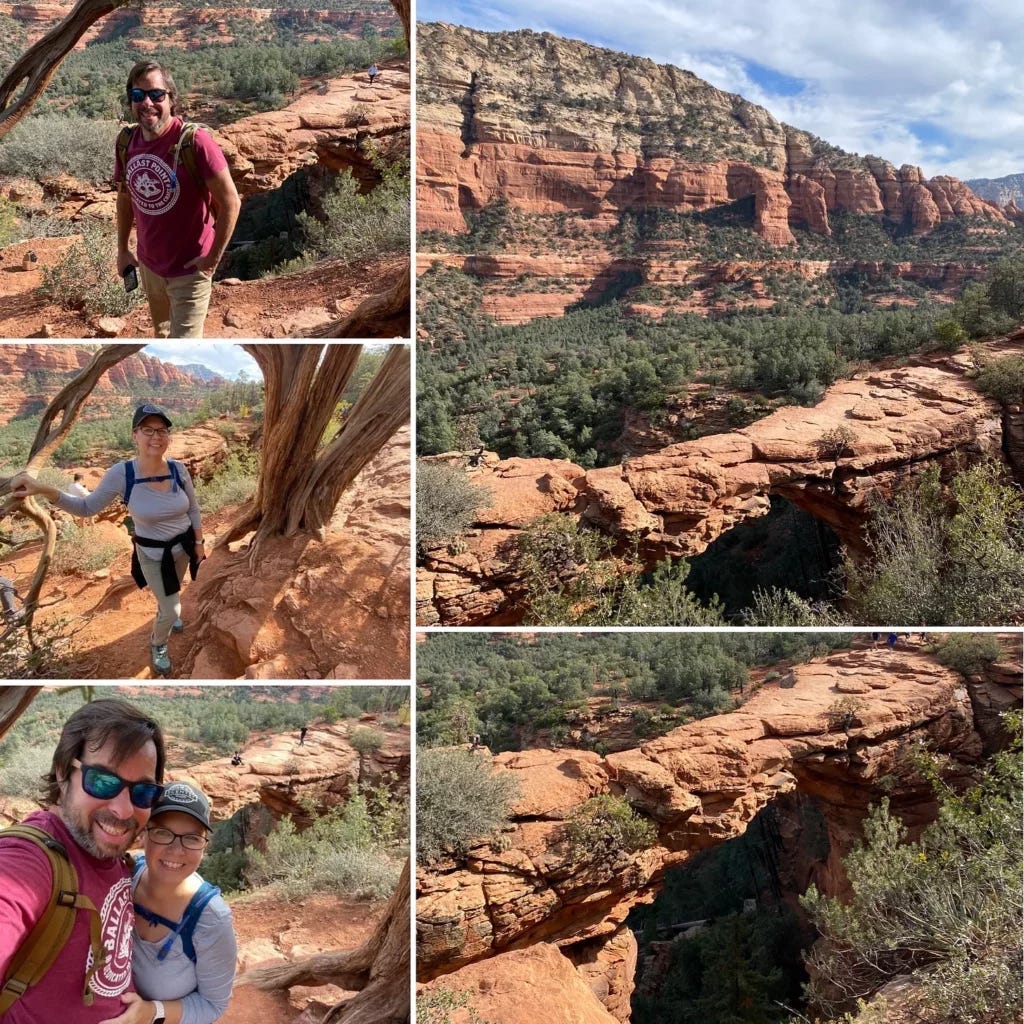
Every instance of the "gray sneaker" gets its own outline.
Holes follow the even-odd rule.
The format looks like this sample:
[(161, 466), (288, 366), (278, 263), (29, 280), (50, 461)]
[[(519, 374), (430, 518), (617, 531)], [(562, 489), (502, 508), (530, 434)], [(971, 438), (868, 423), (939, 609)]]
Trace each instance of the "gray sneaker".
[(151, 643), (151, 663), (156, 673), (163, 675), (169, 674), (171, 670), (171, 661), (169, 656), (168, 647), (166, 643), (157, 645)]
[(184, 627), (184, 624), (181, 618), (176, 618), (172, 626), (172, 631), (179, 633), (183, 631)]

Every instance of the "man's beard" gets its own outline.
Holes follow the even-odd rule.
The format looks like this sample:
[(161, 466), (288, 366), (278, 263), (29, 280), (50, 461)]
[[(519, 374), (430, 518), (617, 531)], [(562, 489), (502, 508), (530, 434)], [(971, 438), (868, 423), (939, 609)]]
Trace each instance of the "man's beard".
[(71, 817), (72, 812), (61, 806), (61, 817), (72, 836), (81, 848), (92, 856), (99, 859), (115, 859), (127, 852), (139, 831), (139, 825), (132, 820), (130, 830), (124, 834), (122, 848), (116, 848), (113, 837), (109, 837), (110, 849), (104, 849), (97, 843), (92, 830), (92, 821), (116, 822), (123, 825), (123, 820), (108, 812), (98, 812), (83, 823), (78, 817)]

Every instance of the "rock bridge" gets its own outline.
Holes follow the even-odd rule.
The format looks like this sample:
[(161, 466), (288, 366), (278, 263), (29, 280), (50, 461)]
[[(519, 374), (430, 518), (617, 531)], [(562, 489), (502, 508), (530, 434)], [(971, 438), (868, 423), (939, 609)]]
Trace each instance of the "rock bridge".
[[(662, 559), (695, 556), (743, 520), (768, 514), (771, 495), (779, 495), (828, 524), (854, 554), (863, 546), (863, 529), (874, 501), (887, 499), (932, 463), (949, 464), (956, 455), (974, 459), (987, 455), (1007, 459), (1019, 479), (1024, 479), (1024, 418), (980, 394), (973, 384), (974, 356), (965, 351), (950, 355), (918, 357), (899, 367), (864, 371), (833, 385), (815, 408), (784, 407), (746, 428), (683, 442), (612, 467), (588, 470), (564, 460), (529, 459), (485, 460), (470, 476), (492, 492), (491, 507), (481, 510), (459, 554), (442, 548), (428, 553), (418, 573), (418, 612), (420, 625), (510, 624), (519, 621), (521, 587), (512, 563), (515, 536), (542, 514), (558, 512), (614, 537), (624, 546), (635, 538), (643, 565), (649, 568)], [(1024, 331), (984, 346), (986, 360), (1024, 352)]]

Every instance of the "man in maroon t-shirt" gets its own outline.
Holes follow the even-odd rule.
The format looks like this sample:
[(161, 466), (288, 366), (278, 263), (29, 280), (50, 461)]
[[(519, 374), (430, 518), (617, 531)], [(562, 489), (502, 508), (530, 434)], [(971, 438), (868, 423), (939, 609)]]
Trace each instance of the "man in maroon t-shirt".
[[(127, 98), (137, 126), (132, 133), (124, 162), (115, 155), (115, 181), (117, 185), (117, 266), (122, 277), (130, 266), (136, 266), (148, 300), (157, 337), (201, 337), (211, 294), (213, 275), (234, 230), (241, 204), (223, 153), (207, 131), (197, 128), (194, 138), (194, 162), (183, 158), (180, 142), (185, 122), (177, 115), (177, 91), (171, 74), (155, 61), (143, 61), (131, 69), (127, 85)], [(136, 228), (138, 257), (129, 249), (132, 226)]]
[[(150, 818), (150, 809), (162, 790), (164, 746), (161, 729), (141, 710), (120, 699), (92, 701), (76, 711), (64, 726), (46, 782), (51, 810), (33, 812), (24, 821), (58, 838), (66, 850), (77, 875), (80, 892), (89, 897), (101, 916), (101, 939), (108, 954), (103, 965), (90, 979), (91, 1003), (83, 997), (84, 982), (93, 960), (90, 936), (92, 911), (79, 908), (71, 935), (46, 975), (12, 1004), (4, 1017), (4, 1024), (51, 1024), (55, 1021), (91, 1024), (119, 1019), (126, 1009), (121, 997), (132, 990), (131, 962), (134, 915), (126, 853)], [(6, 980), (9, 963), (48, 904), (52, 878), (50, 863), (44, 851), (28, 840), (0, 834), (0, 979)], [(132, 1009), (140, 1021), (164, 1021), (157, 1003), (132, 1001)]]

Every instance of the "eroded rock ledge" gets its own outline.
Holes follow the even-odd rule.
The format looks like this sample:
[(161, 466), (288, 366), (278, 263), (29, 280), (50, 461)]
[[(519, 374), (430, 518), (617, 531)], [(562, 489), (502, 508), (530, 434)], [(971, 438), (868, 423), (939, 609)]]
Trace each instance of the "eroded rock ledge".
[[(417, 926), (419, 979), (456, 991), (472, 990), (474, 1006), (505, 1022), (526, 1022), (524, 991), (546, 993), (545, 978), (570, 977), (569, 963), (594, 995), (563, 1015), (554, 1006), (544, 1019), (555, 1022), (627, 1020), (636, 951), (630, 932), (622, 926), (632, 906), (654, 899), (667, 869), (686, 863), (695, 853), (741, 834), (757, 813), (779, 795), (797, 791), (816, 800), (828, 823), (829, 862), (815, 880), (825, 892), (841, 892), (845, 882), (840, 860), (850, 848), (869, 805), (887, 794), (895, 811), (915, 829), (935, 817), (930, 789), (912, 770), (906, 754), (919, 743), (949, 756), (952, 776), (965, 780), (985, 750), (971, 707), (981, 693), (986, 707), (1019, 705), (1021, 698), (1021, 638), (1003, 638), (1004, 656), (984, 678), (965, 679), (916, 648), (890, 650), (862, 646), (794, 667), (790, 676), (764, 686), (737, 711), (692, 723), (637, 748), (603, 758), (592, 752), (561, 749), (501, 754), (493, 762), (518, 776), (523, 796), (513, 807), (513, 824), (500, 843), (475, 847), (464, 863), (442, 863), (418, 874)], [(646, 851), (590, 863), (573, 862), (561, 837), (562, 823), (574, 808), (601, 792), (623, 796), (657, 824), (658, 844)], [(843, 700), (854, 716), (837, 725), (834, 708)]]
[[(998, 404), (980, 394), (973, 385), (974, 356), (965, 350), (951, 356), (918, 357), (902, 368), (865, 371), (833, 385), (815, 408), (785, 407), (746, 428), (677, 444), (616, 466), (588, 471), (566, 460), (490, 458), (468, 473), (492, 492), (490, 507), (480, 512), (460, 554), (441, 548), (428, 553), (418, 573), (418, 614), (420, 625), (506, 624), (518, 621), (521, 588), (513, 567), (516, 535), (544, 513), (561, 513), (622, 540), (639, 537), (639, 556), (649, 566), (664, 558), (698, 555), (721, 535), (747, 519), (767, 514), (773, 493), (827, 522), (849, 548), (858, 549), (872, 499), (887, 498), (931, 463), (948, 461), (955, 454), (1001, 456), (1007, 426)], [(986, 358), (1001, 358), (1024, 350), (1024, 330), (983, 347)], [(839, 429), (846, 439), (840, 446), (828, 442)]]

